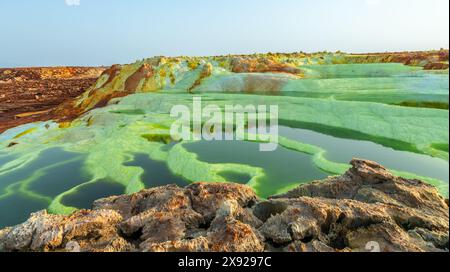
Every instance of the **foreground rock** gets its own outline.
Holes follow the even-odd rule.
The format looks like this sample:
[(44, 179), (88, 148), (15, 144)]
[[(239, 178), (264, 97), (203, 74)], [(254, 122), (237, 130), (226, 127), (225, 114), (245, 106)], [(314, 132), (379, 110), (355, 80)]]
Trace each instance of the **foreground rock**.
[(449, 206), (435, 188), (420, 181), (402, 179), (392, 175), (379, 165), (370, 161), (354, 160), (352, 169), (343, 176), (301, 186), (286, 194), (273, 197), (266, 201), (260, 200), (250, 188), (235, 184), (199, 183), (183, 188), (168, 186), (146, 190), (133, 195), (112, 197), (95, 201), (92, 211), (80, 211), (68, 216), (49, 215), (45, 211), (34, 214), (22, 225), (0, 231), (0, 251), (138, 251), (154, 252), (195, 251), (255, 252), (270, 251), (319, 252), (354, 251), (449, 251)]

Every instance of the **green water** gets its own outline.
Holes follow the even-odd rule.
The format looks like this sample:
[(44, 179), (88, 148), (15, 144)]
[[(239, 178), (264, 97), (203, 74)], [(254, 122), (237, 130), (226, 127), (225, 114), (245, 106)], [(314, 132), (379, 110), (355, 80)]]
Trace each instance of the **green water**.
[(372, 142), (395, 150), (412, 152), (417, 153), (422, 152), (410, 143), (385, 137), (371, 135), (354, 130), (330, 126), (306, 122), (296, 122), (280, 120), (279, 124), (282, 127), (295, 128), (299, 128), (307, 130), (312, 132), (316, 132), (322, 135), (327, 135), (331, 136), (335, 138), (352, 140), (359, 141)]
[[(4, 174), (0, 175), (0, 195), (6, 193), (6, 188), (16, 183), (23, 182), (37, 174), (38, 178), (33, 181), (28, 187), (32, 190), (36, 190), (50, 196), (54, 196), (62, 187), (66, 188), (68, 187), (65, 183), (71, 184), (70, 189), (75, 185), (85, 182), (90, 179), (82, 174), (82, 155), (75, 153), (67, 152), (59, 148), (52, 148), (42, 152), (37, 159), (34, 160), (29, 163), (15, 169)], [(43, 188), (43, 186), (47, 187), (49, 188)], [(53, 186), (57, 188), (50, 188)]]
[(279, 190), (294, 183), (306, 182), (326, 178), (328, 174), (320, 170), (312, 164), (312, 156), (280, 147), (274, 152), (260, 152), (258, 143), (247, 142), (243, 141), (214, 141), (210, 142), (204, 141), (187, 143), (183, 146), (190, 152), (197, 154), (199, 160), (210, 163), (235, 163), (264, 168), (265, 177), (259, 181), (258, 191), (262, 197), (267, 197), (274, 194)]
[(16, 194), (0, 197), (0, 229), (8, 226), (12, 226), (26, 221), (31, 213), (41, 210), (46, 209), (49, 203), (43, 200), (31, 198), (21, 193), (14, 193)]
[(147, 154), (136, 154), (133, 161), (125, 164), (125, 166), (133, 166), (142, 168), (145, 171), (141, 178), (142, 182), (145, 184), (146, 188), (156, 187), (171, 184), (175, 184), (183, 187), (188, 185), (190, 183), (188, 181), (181, 177), (174, 175), (168, 167), (166, 162), (162, 161), (157, 161), (150, 159)]
[(114, 182), (110, 182), (105, 180), (97, 181), (96, 182), (83, 185), (76, 189), (76, 193), (68, 194), (63, 197), (61, 202), (65, 205), (69, 207), (75, 207), (81, 209), (91, 209), (94, 201), (99, 199), (116, 195), (121, 195), (125, 193), (125, 187), (122, 185)]
[[(0, 175), (0, 227), (8, 226), (20, 223), (27, 219), (30, 213), (38, 211), (47, 208), (53, 198), (71, 189), (76, 186), (89, 181), (91, 177), (83, 171), (83, 166), (84, 156), (80, 154), (65, 151), (59, 148), (51, 148), (40, 153), (38, 157), (30, 162), (8, 172)], [(12, 155), (9, 159), (13, 159)], [(5, 160), (4, 163), (9, 162)]]
[[(14, 169), (0, 175), (0, 227), (9, 226), (23, 222), (30, 213), (46, 208), (55, 197), (70, 191), (61, 198), (61, 203), (68, 207), (89, 209), (94, 201), (101, 198), (125, 193), (125, 187), (119, 183), (104, 179), (92, 182), (92, 177), (84, 170), (85, 156), (79, 153), (67, 152), (60, 148), (51, 148), (41, 152), (37, 158)], [(259, 143), (240, 141), (202, 141), (182, 143), (188, 152), (195, 153), (198, 160), (212, 164), (233, 163), (258, 167), (264, 169), (264, 176), (259, 178), (255, 188), (263, 198), (275, 194), (281, 189), (292, 185), (326, 178), (329, 174), (317, 168), (312, 161), (312, 156), (279, 146), (275, 152), (259, 152)], [(300, 142), (317, 146), (327, 150), (325, 157), (330, 161), (346, 163), (355, 157), (368, 159), (376, 161), (391, 169), (413, 173), (442, 180), (449, 183), (448, 161), (407, 151), (396, 150), (367, 140), (350, 139), (330, 135), (307, 129), (279, 126), (279, 135)], [(126, 167), (137, 167), (143, 171), (140, 178), (146, 188), (175, 184), (184, 187), (191, 182), (173, 173), (165, 161), (152, 160), (146, 153), (135, 153), (132, 160), (124, 163)], [(254, 177), (231, 170), (227, 170), (216, 173), (228, 181), (247, 185)], [(11, 155), (2, 155), (0, 160), (4, 165), (18, 157)], [(170, 143), (160, 149), (167, 152), (179, 143)], [(442, 145), (443, 150), (447, 145)]]
[(375, 161), (390, 169), (404, 171), (434, 178), (449, 182), (449, 163), (444, 160), (428, 156), (406, 151), (399, 151), (368, 141), (363, 141), (340, 138), (304, 129), (293, 128), (280, 126), (279, 131), (280, 136), (305, 143), (315, 145), (321, 147), (327, 151), (326, 158), (332, 161), (346, 163), (355, 158), (363, 158)]
[(90, 180), (92, 178), (82, 170), (84, 161), (81, 159), (77, 159), (77, 160), (60, 164), (59, 165), (48, 168), (43, 175), (32, 181), (29, 186), (26, 187), (27, 190), (47, 197), (53, 198), (69, 190)]
[(219, 172), (218, 175), (224, 178), (229, 182), (244, 184), (247, 184), (253, 178), (249, 175), (232, 171), (221, 171), (223, 172)]

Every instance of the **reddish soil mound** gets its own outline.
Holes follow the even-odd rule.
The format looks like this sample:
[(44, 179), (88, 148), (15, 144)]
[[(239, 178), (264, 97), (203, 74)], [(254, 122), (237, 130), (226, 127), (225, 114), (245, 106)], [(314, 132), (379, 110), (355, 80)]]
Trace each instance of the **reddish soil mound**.
[(71, 99), (78, 96), (95, 83), (100, 74), (105, 70), (104, 68), (76, 67), (60, 67), (58, 68), (22, 68), (0, 69), (0, 133), (10, 128), (26, 123), (38, 121), (43, 121), (51, 119), (49, 111), (53, 108), (67, 100)]

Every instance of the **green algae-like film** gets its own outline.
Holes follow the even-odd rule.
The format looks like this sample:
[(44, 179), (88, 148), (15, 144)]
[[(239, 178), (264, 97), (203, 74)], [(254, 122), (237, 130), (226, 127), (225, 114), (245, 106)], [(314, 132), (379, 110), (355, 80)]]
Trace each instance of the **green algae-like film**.
[[(248, 185), (262, 198), (285, 192), (298, 186), (344, 173), (350, 168), (349, 163), (354, 157), (378, 162), (395, 174), (406, 178), (422, 180), (437, 187), (444, 198), (449, 196), (449, 115), (448, 111), (449, 85), (448, 69), (440, 72), (426, 71), (421, 66), (405, 65), (401, 63), (359, 63), (354, 59), (327, 55), (322, 58), (290, 57), (289, 66), (264, 64), (229, 68), (237, 61), (224, 58), (154, 58), (119, 67), (115, 74), (101, 76), (96, 84), (72, 103), (79, 115), (67, 124), (54, 121), (32, 123), (9, 129), (0, 135), (0, 228), (21, 223), (32, 213), (44, 209), (56, 214), (69, 214), (79, 209), (90, 209), (94, 200), (115, 195), (135, 193), (143, 189), (172, 184), (184, 186), (197, 182), (231, 182)], [(170, 116), (171, 108), (181, 104), (192, 110), (193, 96), (202, 98), (203, 106), (214, 105), (224, 111), (227, 105), (277, 105), (279, 110), (278, 148), (272, 152), (260, 152), (259, 147), (263, 140), (215, 141), (172, 139), (171, 128), (176, 119)]]

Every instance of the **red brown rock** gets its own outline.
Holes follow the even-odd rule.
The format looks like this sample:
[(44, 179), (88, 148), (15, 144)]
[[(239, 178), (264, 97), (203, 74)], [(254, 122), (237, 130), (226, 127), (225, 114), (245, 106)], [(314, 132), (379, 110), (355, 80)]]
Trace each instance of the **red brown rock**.
[(23, 124), (39, 121), (46, 121), (54, 118), (50, 111), (65, 101), (70, 101), (81, 94), (94, 84), (99, 76), (105, 68), (99, 67), (57, 67), (55, 68), (22, 68), (0, 69), (0, 133), (10, 128)]
[(272, 59), (268, 58), (262, 58), (240, 57), (236, 57), (231, 60), (231, 71), (235, 73), (266, 73), (270, 72), (277, 73), (285, 73), (297, 75), (301, 74), (301, 70), (295, 67), (288, 64), (278, 62)]

